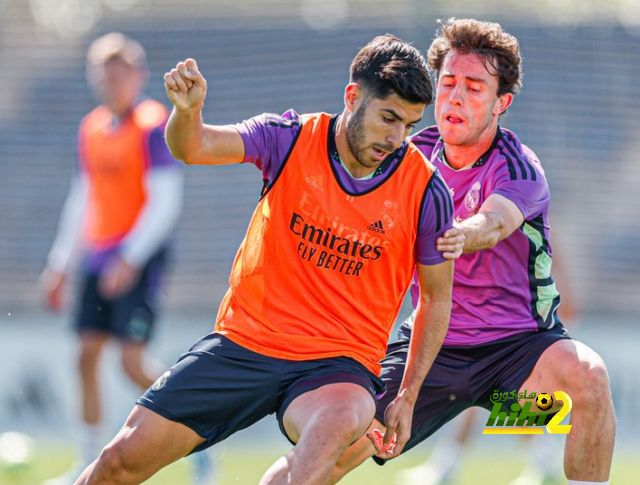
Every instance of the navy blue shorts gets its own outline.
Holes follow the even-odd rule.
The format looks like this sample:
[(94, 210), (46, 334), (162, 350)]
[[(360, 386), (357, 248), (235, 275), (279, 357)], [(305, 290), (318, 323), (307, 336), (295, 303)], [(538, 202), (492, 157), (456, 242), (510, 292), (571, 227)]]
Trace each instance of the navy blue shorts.
[[(542, 353), (555, 342), (570, 338), (563, 326), (558, 325), (551, 330), (523, 334), (513, 338), (474, 347), (443, 347), (438, 354), (424, 382), (414, 409), (411, 437), (404, 448), (403, 453), (409, 450), (429, 437), (444, 425), (469, 407), (480, 406), (490, 411), (494, 404), (489, 400), (494, 391), (507, 392), (518, 391), (529, 376)], [(387, 355), (382, 362), (382, 378), (389, 390), (377, 404), (376, 419), (384, 424), (384, 411), (397, 394), (406, 365), (410, 340), (403, 339), (389, 345)], [(507, 409), (518, 400), (507, 400), (503, 406)], [(373, 457), (378, 464), (384, 464), (385, 460)], [(541, 392), (546, 390), (531, 389), (530, 392)]]
[(84, 273), (82, 277), (75, 316), (74, 327), (77, 332), (91, 331), (104, 332), (112, 335), (124, 341), (139, 342), (147, 342), (151, 337), (158, 310), (161, 283), (167, 260), (167, 250), (163, 249), (151, 258), (142, 270), (139, 280), (129, 292), (113, 300), (105, 299), (98, 290), (99, 274)]
[(169, 370), (138, 400), (139, 404), (170, 420), (181, 423), (194, 431), (206, 441), (192, 452), (203, 450), (252, 425), (267, 415), (276, 413), (281, 432), (286, 436), (282, 422), (285, 411), (291, 402), (300, 395), (329, 384), (347, 382), (357, 384), (368, 390), (374, 400), (385, 390), (381, 379), (371, 373), (361, 363), (346, 357), (330, 358), (306, 361), (294, 361), (275, 358), (256, 353), (239, 345), (222, 335), (214, 333), (202, 338)]

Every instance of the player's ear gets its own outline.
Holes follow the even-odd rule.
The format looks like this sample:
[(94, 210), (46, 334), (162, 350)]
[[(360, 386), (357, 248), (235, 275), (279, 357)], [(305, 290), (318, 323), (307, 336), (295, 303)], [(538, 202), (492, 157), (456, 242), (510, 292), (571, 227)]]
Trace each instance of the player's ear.
[(356, 83), (350, 83), (345, 87), (344, 99), (345, 107), (351, 112), (353, 112), (357, 103), (358, 98), (362, 96), (362, 88)]
[(499, 110), (498, 115), (503, 114), (509, 108), (512, 103), (513, 99), (513, 94), (511, 93), (506, 93), (504, 94), (499, 96), (499, 101), (497, 105)]

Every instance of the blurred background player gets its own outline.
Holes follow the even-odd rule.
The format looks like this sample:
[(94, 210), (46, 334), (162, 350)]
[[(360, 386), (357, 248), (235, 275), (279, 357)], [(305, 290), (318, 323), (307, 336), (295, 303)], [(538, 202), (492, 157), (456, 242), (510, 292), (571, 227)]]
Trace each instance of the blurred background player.
[[(86, 62), (87, 80), (102, 104), (89, 113), (81, 123), (78, 136), (78, 169), (63, 209), (57, 234), (41, 279), (47, 305), (51, 310), (60, 310), (64, 304), (66, 288), (75, 260), (81, 259), (81, 277), (74, 320), (79, 346), (78, 366), (82, 398), (78, 467), (84, 468), (96, 458), (101, 448), (102, 413), (98, 374), (99, 364), (106, 343), (114, 337), (120, 345), (122, 367), (129, 378), (143, 390), (151, 386), (163, 370), (161, 366), (145, 359), (145, 351), (157, 317), (161, 285), (165, 271), (171, 238), (182, 209), (183, 179), (181, 164), (171, 156), (164, 140), (164, 128), (169, 114), (164, 105), (141, 96), (148, 78), (145, 50), (138, 42), (120, 33), (110, 33), (93, 41), (88, 50)], [(198, 457), (195, 483), (205, 483), (210, 480), (213, 470), (204, 453)], [(53, 480), (61, 483), (75, 479), (77, 472)]]

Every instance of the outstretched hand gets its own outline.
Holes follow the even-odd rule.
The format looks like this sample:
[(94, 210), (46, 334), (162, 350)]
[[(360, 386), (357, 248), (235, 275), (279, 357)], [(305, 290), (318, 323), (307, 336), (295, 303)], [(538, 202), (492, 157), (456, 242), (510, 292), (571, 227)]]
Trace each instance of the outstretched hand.
[(168, 97), (177, 110), (185, 110), (200, 109), (205, 100), (207, 88), (207, 82), (198, 69), (197, 63), (194, 59), (188, 58), (184, 62), (180, 62), (169, 72), (165, 73), (164, 77), (165, 87)]

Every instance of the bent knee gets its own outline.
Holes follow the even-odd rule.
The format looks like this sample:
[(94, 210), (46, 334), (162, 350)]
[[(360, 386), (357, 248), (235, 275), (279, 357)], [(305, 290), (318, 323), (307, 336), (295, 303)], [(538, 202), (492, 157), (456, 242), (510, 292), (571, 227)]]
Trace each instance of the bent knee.
[(594, 396), (599, 396), (598, 402), (604, 396), (610, 394), (610, 384), (608, 372), (605, 364), (602, 358), (593, 350), (587, 348), (580, 351), (576, 360), (570, 371), (565, 377), (570, 397), (577, 402), (595, 402)]
[(115, 483), (119, 483), (118, 478), (123, 476), (126, 472), (125, 461), (123, 456), (124, 454), (120, 446), (116, 443), (112, 443), (105, 447), (100, 454), (94, 467), (95, 472), (98, 476), (107, 478)]
[(354, 410), (346, 410), (339, 413), (336, 417), (335, 426), (339, 433), (343, 435), (348, 441), (353, 442), (364, 434), (371, 423), (373, 414), (358, 412)]

